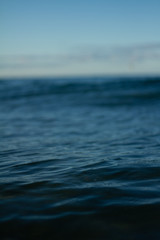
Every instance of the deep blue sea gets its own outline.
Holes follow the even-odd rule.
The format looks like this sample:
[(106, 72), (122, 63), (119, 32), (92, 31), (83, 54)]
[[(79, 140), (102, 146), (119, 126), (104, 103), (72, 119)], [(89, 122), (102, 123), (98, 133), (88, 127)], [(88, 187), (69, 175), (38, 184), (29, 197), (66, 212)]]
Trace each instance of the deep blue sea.
[(59, 240), (63, 239), (86, 240), (160, 240), (160, 77), (101, 77), (73, 78), (59, 79), (20, 79), (0, 80), (0, 240)]

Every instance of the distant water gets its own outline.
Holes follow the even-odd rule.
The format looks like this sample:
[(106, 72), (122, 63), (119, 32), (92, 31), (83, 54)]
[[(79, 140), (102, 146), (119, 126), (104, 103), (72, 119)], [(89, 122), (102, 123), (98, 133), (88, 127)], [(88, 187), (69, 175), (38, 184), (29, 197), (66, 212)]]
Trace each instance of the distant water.
[(0, 80), (0, 240), (33, 240), (39, 239), (51, 240), (64, 239), (87, 240), (160, 240), (160, 78), (122, 78), (105, 78), (50, 79)]

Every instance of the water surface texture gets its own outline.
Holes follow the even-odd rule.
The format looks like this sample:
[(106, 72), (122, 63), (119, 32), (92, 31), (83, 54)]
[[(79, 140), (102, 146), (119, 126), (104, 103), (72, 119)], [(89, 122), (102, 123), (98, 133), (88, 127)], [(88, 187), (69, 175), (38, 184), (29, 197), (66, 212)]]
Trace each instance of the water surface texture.
[(0, 239), (7, 240), (49, 239), (118, 240), (160, 240), (160, 78), (156, 77), (152, 78), (139, 77), (135, 78), (100, 78), (39, 79), (15, 80), (0, 80)]

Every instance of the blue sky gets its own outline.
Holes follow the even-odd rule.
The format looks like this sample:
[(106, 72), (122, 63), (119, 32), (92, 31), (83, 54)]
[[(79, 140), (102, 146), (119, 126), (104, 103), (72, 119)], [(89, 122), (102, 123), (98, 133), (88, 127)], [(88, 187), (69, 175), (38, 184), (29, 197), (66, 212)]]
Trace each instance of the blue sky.
[(0, 44), (0, 76), (64, 76), (68, 75), (127, 74), (160, 74), (160, 32), (159, 28), (160, 20), (160, 1), (158, 0), (98, 0), (80, 0), (82, 1), (71, 0), (0, 0), (0, 31), (1, 35)]

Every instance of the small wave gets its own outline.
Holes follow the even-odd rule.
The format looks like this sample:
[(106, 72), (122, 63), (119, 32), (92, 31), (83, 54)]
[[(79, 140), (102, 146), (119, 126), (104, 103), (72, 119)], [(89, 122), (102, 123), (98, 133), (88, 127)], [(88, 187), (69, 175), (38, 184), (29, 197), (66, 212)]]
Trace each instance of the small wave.
[(8, 109), (14, 109), (18, 106), (24, 104), (30, 107), (31, 103), (34, 108), (37, 108), (37, 105), (41, 105), (44, 107), (50, 103), (53, 107), (68, 106), (72, 106), (77, 107), (84, 106), (101, 107), (105, 108), (122, 107), (136, 106), (136, 107), (149, 104), (152, 105), (160, 102), (160, 79), (158, 78), (156, 79), (111, 79), (113, 80), (106, 79), (102, 79), (90, 81), (84, 81), (84, 79), (72, 80), (43, 80), (37, 80), (12, 81), (14, 82), (9, 81), (2, 87), (0, 87), (0, 99), (1, 103), (8, 104)]
[[(135, 90), (134, 96), (138, 95), (142, 92), (142, 98), (145, 94), (145, 90), (151, 90), (152, 91), (160, 89), (160, 78), (148, 78), (144, 79), (138, 78), (110, 79), (106, 78), (94, 79), (85, 79), (81, 79), (61, 80), (52, 79), (54, 80), (47, 80), (43, 79), (39, 80), (22, 80), (24, 81), (18, 80), (6, 81), (6, 83), (0, 85), (1, 99), (13, 98), (30, 97), (43, 96), (55, 94), (76, 94), (81, 93), (79, 94), (96, 93), (103, 93), (105, 92), (112, 95), (113, 92), (115, 95), (120, 92), (124, 93), (130, 90), (131, 92)], [(5, 90), (5, 96), (3, 93)]]
[(0, 142), (1, 150), (0, 155), (1, 159), (0, 164), (1, 169), (0, 180), (0, 238), (4, 240), (11, 239), (15, 240), (40, 239), (87, 239), (140, 240), (160, 240), (160, 201), (159, 186), (160, 166), (159, 161), (160, 153), (159, 149), (160, 143), (159, 113), (160, 101), (160, 78), (148, 78), (84, 79), (78, 79), (26, 80), (0, 81)]

